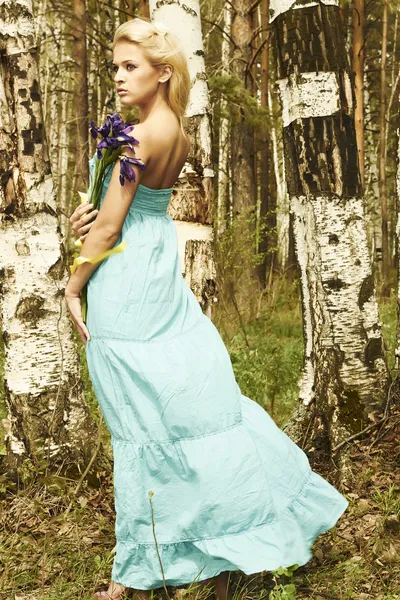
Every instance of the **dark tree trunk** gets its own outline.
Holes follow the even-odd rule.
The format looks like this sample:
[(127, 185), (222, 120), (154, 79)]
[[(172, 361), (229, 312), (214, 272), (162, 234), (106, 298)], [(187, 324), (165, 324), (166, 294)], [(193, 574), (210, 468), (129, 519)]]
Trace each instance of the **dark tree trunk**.
[(76, 154), (75, 191), (86, 191), (89, 179), (89, 167), (88, 162), (89, 158), (88, 137), (88, 95), (86, 33), (86, 0), (73, 0), (74, 26), (73, 34), (74, 38), (75, 83), (75, 107), (76, 129)]

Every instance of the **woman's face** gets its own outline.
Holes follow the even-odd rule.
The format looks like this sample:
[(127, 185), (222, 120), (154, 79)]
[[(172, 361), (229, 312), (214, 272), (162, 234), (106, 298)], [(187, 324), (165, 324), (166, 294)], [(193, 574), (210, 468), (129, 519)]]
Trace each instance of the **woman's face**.
[[(113, 62), (114, 80), (116, 84), (117, 91), (120, 97), (121, 104), (127, 106), (145, 104), (156, 94), (160, 80), (164, 81), (169, 78), (162, 75), (162, 68), (154, 68), (147, 60), (141, 48), (135, 43), (124, 41), (116, 43), (113, 53)], [(119, 89), (124, 91), (118, 92)]]

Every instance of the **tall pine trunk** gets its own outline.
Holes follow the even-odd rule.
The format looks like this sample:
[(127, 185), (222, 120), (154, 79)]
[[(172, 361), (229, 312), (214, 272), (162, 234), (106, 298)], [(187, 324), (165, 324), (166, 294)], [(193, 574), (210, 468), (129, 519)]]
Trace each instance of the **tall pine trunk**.
[(353, 36), (352, 59), (352, 68), (355, 78), (355, 98), (356, 102), (355, 109), (355, 125), (358, 154), (358, 158), (362, 187), (364, 191), (364, 68), (365, 46), (365, 11), (364, 0), (353, 0)]
[(380, 109), (380, 142), (379, 146), (380, 150), (379, 155), (379, 192), (382, 220), (382, 293), (389, 294), (390, 289), (389, 278), (389, 274), (391, 263), (391, 257), (389, 240), (388, 219), (387, 187), (386, 180), (387, 175), (386, 170), (387, 149), (386, 144), (386, 117), (387, 98), (386, 85), (387, 47), (388, 25), (388, 0), (383, 0), (382, 5), (383, 12), (382, 19), (382, 36), (381, 59), (381, 80)]
[(75, 191), (86, 191), (89, 180), (89, 165), (88, 128), (89, 124), (88, 113), (88, 84), (87, 61), (86, 38), (86, 0), (73, 0), (73, 10), (74, 24), (73, 35), (74, 39), (75, 87), (75, 104), (76, 133), (75, 146), (76, 150), (75, 163)]
[[(261, 166), (259, 174), (260, 191), (260, 217), (262, 230), (258, 248), (260, 253), (265, 253), (265, 257), (257, 268), (261, 285), (264, 289), (271, 280), (273, 270), (276, 266), (276, 258), (277, 238), (276, 234), (277, 220), (277, 193), (274, 174), (271, 135), (271, 120), (263, 126), (260, 138), (260, 160)], [(261, 0), (259, 8), (261, 34), (260, 35), (259, 43), (262, 48), (260, 52), (261, 72), (261, 106), (269, 110), (269, 97), (270, 75), (269, 71), (270, 55), (269, 0)]]
[[(257, 196), (256, 179), (254, 155), (254, 129), (249, 119), (246, 119), (242, 107), (232, 108), (233, 116), (231, 132), (231, 165), (234, 176), (232, 180), (232, 200), (233, 228), (232, 247), (236, 255), (232, 283), (231, 297), (238, 312), (242, 315), (246, 313), (245, 320), (250, 319), (257, 314), (259, 299), (259, 283), (256, 267), (253, 263), (256, 251), (256, 218)], [(251, 71), (253, 30), (250, 4), (245, 0), (233, 0), (232, 40), (234, 44), (234, 49), (232, 63), (233, 72), (243, 84), (245, 89), (252, 93)]]

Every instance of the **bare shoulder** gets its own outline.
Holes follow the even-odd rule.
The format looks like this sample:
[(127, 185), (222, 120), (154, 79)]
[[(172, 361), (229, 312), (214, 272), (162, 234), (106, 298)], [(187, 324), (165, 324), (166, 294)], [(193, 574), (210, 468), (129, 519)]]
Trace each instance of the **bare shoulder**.
[[(133, 130), (128, 134), (140, 143), (134, 145), (136, 154), (140, 151), (144, 151), (146, 155), (146, 158), (150, 158), (153, 153), (163, 152), (180, 143), (177, 138), (176, 129), (172, 126), (168, 126), (164, 123), (153, 123), (149, 124), (145, 123), (139, 123), (135, 125)], [(187, 147), (188, 152), (190, 148), (190, 137), (186, 132), (183, 134)]]
[(149, 127), (144, 124), (136, 124), (131, 132), (128, 133), (128, 136), (132, 138), (136, 141), (133, 145), (134, 150), (131, 150), (128, 145), (123, 145), (123, 153), (129, 156), (140, 158), (145, 162), (151, 157), (152, 143), (152, 135)]
[(138, 147), (142, 146), (143, 148), (151, 143), (152, 139), (152, 133), (151, 129), (148, 125), (144, 123), (145, 124), (136, 124), (133, 130), (128, 134), (136, 140), (139, 143), (134, 145)]

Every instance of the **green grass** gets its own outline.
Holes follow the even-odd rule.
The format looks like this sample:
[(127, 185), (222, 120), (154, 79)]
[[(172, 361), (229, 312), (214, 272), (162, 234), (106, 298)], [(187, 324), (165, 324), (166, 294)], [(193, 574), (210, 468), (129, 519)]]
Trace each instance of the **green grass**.
[(297, 402), (298, 394), (298, 383), (302, 368), (303, 350), (301, 307), (298, 296), (297, 284), (278, 282), (274, 291), (267, 300), (259, 317), (245, 327), (245, 334), (240, 331), (229, 340), (225, 340), (231, 359), (236, 379), (243, 394), (256, 401), (267, 410), (273, 419), (281, 426), (285, 424)]

